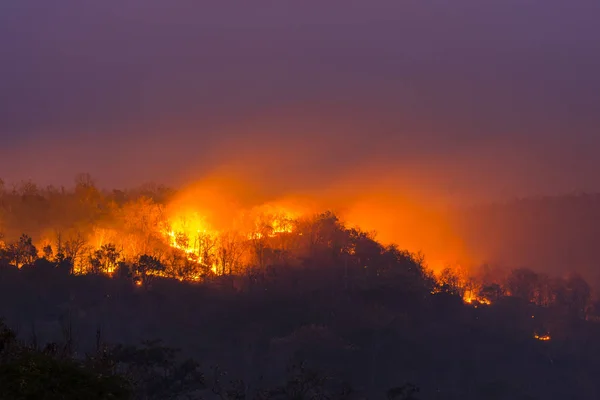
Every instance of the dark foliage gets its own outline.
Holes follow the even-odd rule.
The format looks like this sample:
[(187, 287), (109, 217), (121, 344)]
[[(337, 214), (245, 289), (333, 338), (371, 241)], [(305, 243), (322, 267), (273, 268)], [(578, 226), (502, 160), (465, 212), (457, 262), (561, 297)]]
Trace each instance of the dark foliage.
[[(223, 275), (217, 277), (205, 260), (197, 282), (185, 281), (190, 268), (200, 264), (174, 251), (165, 256), (143, 254), (124, 260), (121, 247), (110, 243), (85, 251), (85, 240), (77, 231), (66, 236), (56, 235), (56, 243), (34, 256), (30, 237), (18, 233), (5, 240), (0, 257), (0, 312), (16, 330), (0, 329), (0, 392), (16, 398), (49, 398), (60, 391), (71, 398), (137, 398), (141, 399), (198, 398), (245, 399), (416, 399), (600, 399), (600, 385), (595, 374), (600, 368), (600, 306), (587, 282), (579, 275), (552, 277), (527, 269), (517, 269), (496, 280), (488, 270), (477, 280), (469, 281), (450, 268), (436, 280), (426, 269), (424, 259), (393, 246), (383, 246), (365, 232), (344, 227), (333, 213), (325, 213), (296, 222), (297, 236), (283, 234), (267, 240), (274, 227), (262, 226), (260, 234), (244, 243), (254, 252), (254, 264), (236, 271), (235, 246), (222, 248), (214, 262)], [(69, 200), (62, 217), (79, 214), (72, 219), (109, 220), (113, 209), (127, 205), (137, 195), (124, 192), (101, 194), (88, 176), (80, 176), (74, 193), (43, 192), (29, 184), (7, 197), (13, 211), (1, 216), (16, 223), (22, 210), (35, 210), (22, 224), (27, 225), (31, 219), (54, 223), (44, 208), (56, 198)], [(78, 275), (73, 272), (82, 266), (92, 266), (91, 275)], [(146, 196), (163, 200), (169, 194), (161, 189)], [(167, 267), (176, 272), (171, 277), (164, 274)], [(38, 349), (38, 343), (57, 343)]]
[(132, 399), (132, 389), (127, 379), (116, 374), (107, 373), (92, 363), (77, 360), (57, 353), (56, 345), (49, 344), (42, 350), (17, 342), (15, 334), (2, 324), (0, 328), (0, 392), (3, 399), (25, 400), (37, 399), (61, 400), (65, 399), (116, 400)]

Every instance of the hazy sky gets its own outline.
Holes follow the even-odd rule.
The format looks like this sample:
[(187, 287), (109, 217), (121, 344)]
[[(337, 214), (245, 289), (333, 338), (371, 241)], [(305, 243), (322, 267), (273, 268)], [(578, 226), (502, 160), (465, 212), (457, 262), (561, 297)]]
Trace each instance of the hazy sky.
[(251, 1), (195, 0), (1, 0), (0, 9), (0, 177), (10, 180), (29, 178), (46, 183), (70, 183), (75, 172), (88, 171), (108, 187), (152, 180), (177, 184), (217, 169), (229, 168), (289, 186), (320, 185), (366, 175), (411, 184), (440, 195), (509, 197), (516, 195), (600, 189), (600, 42), (600, 2), (596, 0), (492, 1), (470, 0), (343, 0)]

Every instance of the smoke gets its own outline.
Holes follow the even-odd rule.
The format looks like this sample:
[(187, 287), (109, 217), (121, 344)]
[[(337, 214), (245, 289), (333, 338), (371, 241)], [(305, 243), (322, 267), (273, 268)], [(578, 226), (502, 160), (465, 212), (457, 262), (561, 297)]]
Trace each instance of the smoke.
[[(379, 239), (424, 252), (436, 263), (494, 258), (457, 223), (454, 207), (524, 196), (598, 190), (598, 128), (597, 97), (600, 87), (597, 70), (598, 5), (578, 0), (567, 8), (559, 0), (546, 2), (543, 8), (514, 0), (481, 6), (477, 1), (433, 2), (374, 0), (364, 7), (358, 2), (261, 2), (262, 6), (181, 1), (165, 8), (160, 1), (107, 1), (96, 3), (62, 0), (50, 7), (40, 0), (31, 2), (5, 1), (0, 12), (0, 87), (0, 177), (10, 183), (29, 178), (42, 184), (69, 185), (77, 172), (90, 172), (104, 189), (131, 187), (147, 180), (185, 188), (177, 206), (203, 208), (221, 226), (228, 218), (228, 209), (244, 209), (285, 200), (315, 210), (334, 208), (345, 221), (378, 232)], [(509, 237), (498, 236), (488, 240), (502, 242)]]
[(271, 206), (297, 216), (308, 216), (328, 210), (332, 211), (348, 226), (375, 233), (377, 239), (384, 244), (395, 243), (408, 251), (425, 253), (430, 266), (440, 269), (447, 265), (471, 262), (468, 251), (455, 231), (446, 212), (448, 203), (430, 195), (427, 191), (414, 186), (410, 179), (398, 179), (398, 175), (390, 169), (372, 166), (350, 167), (343, 173), (332, 174), (315, 179), (301, 172), (296, 175), (281, 174), (281, 163), (301, 163), (301, 159), (294, 160), (290, 154), (277, 153), (271, 157), (261, 157), (262, 163), (248, 155), (193, 180), (181, 190), (169, 206), (175, 214), (198, 212), (216, 229), (227, 229), (239, 213)]
[(559, 1), (547, 2), (542, 11), (536, 5), (513, 1), (482, 6), (471, 0), (433, 2), (374, 0), (365, 8), (357, 2), (321, 2), (281, 3), (263, 0), (262, 5), (197, 4), (183, 0), (165, 9), (159, 1), (107, 1), (97, 4), (63, 0), (52, 7), (35, 0), (34, 5), (8, 0), (0, 13), (1, 80), (0, 105), (0, 164), (4, 180), (32, 179), (56, 184), (69, 183), (75, 171), (90, 171), (104, 186), (127, 186), (150, 180), (179, 185), (220, 168), (243, 165), (245, 170), (277, 180), (279, 186), (318, 181), (323, 187), (365, 164), (394, 169), (421, 186), (436, 186), (433, 195), (494, 198), (600, 187), (593, 170), (599, 167), (592, 149), (597, 147), (598, 54), (590, 38), (598, 37), (597, 5), (579, 0), (566, 9)]

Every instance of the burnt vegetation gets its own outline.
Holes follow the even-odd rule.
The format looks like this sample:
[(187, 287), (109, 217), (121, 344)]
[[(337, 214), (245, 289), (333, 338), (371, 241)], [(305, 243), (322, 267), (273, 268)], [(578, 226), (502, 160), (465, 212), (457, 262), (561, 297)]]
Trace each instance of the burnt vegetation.
[[(259, 225), (251, 235), (227, 234), (190, 236), (174, 231), (172, 243), (160, 235), (163, 208), (176, 192), (153, 184), (133, 190), (102, 192), (88, 175), (78, 176), (74, 189), (41, 188), (30, 182), (0, 189), (0, 313), (5, 319), (0, 328), (0, 394), (9, 399), (168, 399), (201, 398), (244, 399), (594, 399), (600, 396), (596, 371), (600, 370), (600, 307), (589, 284), (578, 274), (551, 277), (528, 269), (501, 270), (485, 267), (467, 273), (451, 267), (436, 275), (428, 270), (425, 257), (378, 243), (373, 235), (345, 225), (331, 212)], [(99, 242), (98, 235), (112, 239)]]

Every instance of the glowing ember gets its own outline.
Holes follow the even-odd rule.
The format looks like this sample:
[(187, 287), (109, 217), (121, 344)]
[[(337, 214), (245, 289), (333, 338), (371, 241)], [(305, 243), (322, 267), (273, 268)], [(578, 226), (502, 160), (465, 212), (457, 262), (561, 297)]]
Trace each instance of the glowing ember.
[(480, 304), (491, 305), (491, 301), (485, 297), (479, 296), (471, 290), (467, 290), (463, 296), (463, 301), (468, 304)]

